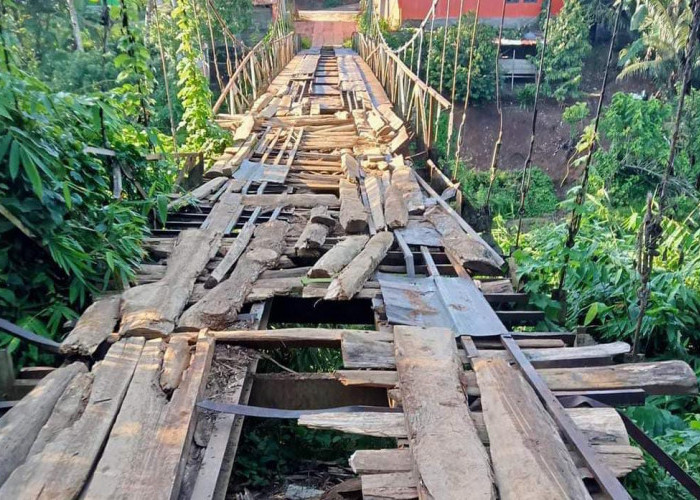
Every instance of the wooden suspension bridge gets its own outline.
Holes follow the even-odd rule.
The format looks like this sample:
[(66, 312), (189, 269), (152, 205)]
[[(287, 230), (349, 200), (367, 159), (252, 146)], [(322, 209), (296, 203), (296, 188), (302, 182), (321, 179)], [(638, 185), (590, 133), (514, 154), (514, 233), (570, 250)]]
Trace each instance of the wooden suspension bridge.
[[(697, 393), (697, 378), (683, 361), (618, 363), (631, 347), (625, 343), (595, 344), (585, 333), (516, 331), (517, 327), (534, 325), (544, 317), (517, 288), (504, 260), (453, 209), (460, 201), (440, 196), (454, 186), (431, 161), (419, 171), (407, 154), (410, 140), (428, 149), (434, 140), (436, 115), (449, 111), (450, 102), (425, 84), (383, 43), (355, 34), (354, 49), (321, 46), (302, 51), (294, 33), (258, 44), (239, 60), (216, 107), (218, 123), (233, 133), (234, 145), (205, 173), (200, 185), (171, 203), (166, 225), (153, 230), (135, 287), (94, 301), (59, 348), (67, 361), (40, 380), (34, 389), (0, 419), (0, 498), (225, 498), (245, 415), (292, 418), (305, 427), (395, 438), (395, 448), (357, 451), (348, 459), (359, 480), (345, 486), (346, 494), (369, 499), (560, 498), (627, 497), (618, 480), (643, 464), (642, 451), (631, 443), (625, 421), (611, 405), (642, 403), (647, 395)], [(341, 350), (344, 368), (333, 373), (256, 373), (260, 350), (271, 348), (328, 347)], [(281, 324), (298, 324), (304, 327), (273, 328)]]

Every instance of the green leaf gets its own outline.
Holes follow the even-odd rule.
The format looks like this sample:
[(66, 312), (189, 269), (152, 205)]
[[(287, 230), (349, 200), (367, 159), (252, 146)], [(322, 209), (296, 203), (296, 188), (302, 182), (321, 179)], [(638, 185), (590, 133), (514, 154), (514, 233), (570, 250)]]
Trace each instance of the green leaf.
[(598, 302), (594, 302), (589, 308), (584, 320), (584, 326), (586, 326), (590, 324), (595, 318), (597, 314), (598, 310)]
[(23, 147), (20, 151), (20, 155), (22, 158), (22, 164), (24, 171), (32, 184), (32, 188), (37, 197), (41, 199), (43, 194), (43, 188), (41, 178), (35, 164), (30, 157), (26, 153)]
[(19, 153), (20, 146), (17, 141), (13, 141), (10, 150), (9, 165), (10, 175), (13, 180), (17, 177), (19, 170), (19, 166), (20, 162)]

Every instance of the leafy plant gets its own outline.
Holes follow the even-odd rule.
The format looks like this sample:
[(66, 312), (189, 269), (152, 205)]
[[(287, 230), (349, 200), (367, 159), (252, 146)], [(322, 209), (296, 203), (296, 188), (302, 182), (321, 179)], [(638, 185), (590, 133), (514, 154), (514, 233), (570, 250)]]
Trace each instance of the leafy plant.
[(562, 119), (570, 128), (570, 137), (572, 142), (575, 142), (577, 137), (581, 132), (581, 127), (584, 121), (589, 115), (590, 111), (587, 102), (579, 102), (565, 108), (562, 114)]

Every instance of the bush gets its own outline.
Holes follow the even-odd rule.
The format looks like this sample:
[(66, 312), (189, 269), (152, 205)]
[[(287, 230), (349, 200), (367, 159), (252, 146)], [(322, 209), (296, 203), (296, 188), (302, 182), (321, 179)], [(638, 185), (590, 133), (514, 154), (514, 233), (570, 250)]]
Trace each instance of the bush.
[(532, 83), (528, 83), (519, 90), (517, 94), (517, 100), (521, 108), (525, 109), (529, 109), (534, 106), (535, 98), (536, 86)]

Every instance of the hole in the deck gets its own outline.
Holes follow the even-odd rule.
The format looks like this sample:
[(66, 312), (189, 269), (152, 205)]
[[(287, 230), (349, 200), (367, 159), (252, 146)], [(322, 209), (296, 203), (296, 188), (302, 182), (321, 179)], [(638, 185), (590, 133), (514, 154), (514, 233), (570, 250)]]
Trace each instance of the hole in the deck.
[(312, 325), (325, 324), (334, 325), (345, 324), (362, 325), (373, 324), (374, 320), (371, 299), (355, 299), (347, 301), (320, 301), (314, 298), (303, 298), (297, 297), (275, 296), (272, 303), (270, 323), (303, 323)]

